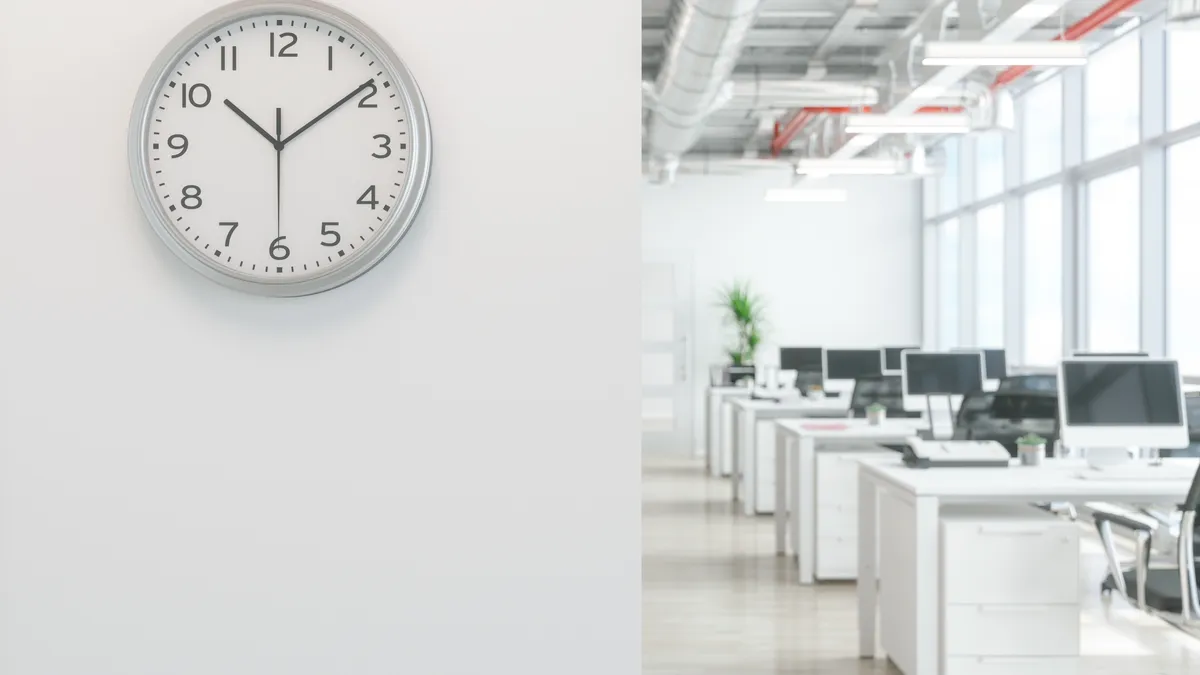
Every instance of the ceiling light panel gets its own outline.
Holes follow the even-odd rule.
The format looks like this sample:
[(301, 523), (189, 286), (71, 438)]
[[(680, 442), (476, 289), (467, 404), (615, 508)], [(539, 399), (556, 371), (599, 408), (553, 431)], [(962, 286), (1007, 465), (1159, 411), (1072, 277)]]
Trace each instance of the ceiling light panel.
[(921, 113), (912, 115), (856, 114), (847, 116), (845, 132), (855, 134), (966, 134), (971, 129), (969, 116), (962, 113)]
[(933, 42), (925, 44), (923, 64), (929, 66), (1074, 66), (1087, 64), (1087, 45), (1074, 41), (1048, 41), (1044, 42)]

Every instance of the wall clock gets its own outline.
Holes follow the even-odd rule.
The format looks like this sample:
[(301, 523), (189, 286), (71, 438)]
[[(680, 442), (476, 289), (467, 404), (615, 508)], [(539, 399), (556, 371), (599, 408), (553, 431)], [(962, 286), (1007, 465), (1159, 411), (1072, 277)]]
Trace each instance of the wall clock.
[(129, 131), (129, 160), (135, 191), (150, 224), (166, 245), (187, 264), (210, 279), (243, 291), (272, 296), (301, 296), (325, 291), (357, 278), (384, 258), (410, 228), (423, 198), (431, 167), (431, 129), (423, 99), (411, 72), (376, 33), (344, 12), (310, 0), (243, 0), (209, 13), (190, 25), (166, 47), (150, 69), (138, 93)]

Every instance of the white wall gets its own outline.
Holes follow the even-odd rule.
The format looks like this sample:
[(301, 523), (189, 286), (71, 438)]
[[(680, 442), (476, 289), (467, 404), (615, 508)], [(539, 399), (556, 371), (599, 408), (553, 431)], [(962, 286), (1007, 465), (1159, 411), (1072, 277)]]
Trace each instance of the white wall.
[(732, 336), (714, 303), (718, 288), (734, 280), (746, 279), (767, 299), (770, 328), (759, 361), (777, 363), (779, 345), (808, 345), (874, 347), (883, 344), (920, 344), (922, 324), (921, 247), (919, 182), (907, 179), (873, 177), (824, 179), (824, 184), (849, 190), (849, 202), (840, 204), (767, 203), (763, 199), (765, 190), (789, 185), (787, 172), (757, 172), (743, 175), (681, 175), (673, 186), (642, 184), (643, 250), (647, 256), (677, 255), (691, 260), (694, 282), (693, 381), (696, 385), (695, 443), (702, 443), (701, 399), (711, 364), (727, 361), (724, 351)]
[[(154, 57), (179, 29), (221, 0), (66, 0), (0, 3), (0, 201), (4, 206), (0, 262), (0, 672), (13, 675), (296, 675), (424, 673), (636, 673), (640, 662), (639, 521), (638, 291), (636, 278), (613, 273), (638, 265), (638, 175), (638, 8), (630, 3), (575, 4), (546, 0), (448, 2), (337, 0), (385, 35), (418, 77), (430, 108), (435, 136), (432, 187), (414, 230), (382, 265), (347, 287), (309, 299), (273, 300), (241, 295), (206, 281), (168, 254), (138, 213), (126, 168), (126, 127), (136, 88)], [(562, 370), (535, 366), (568, 363), (583, 386), (558, 387)]]

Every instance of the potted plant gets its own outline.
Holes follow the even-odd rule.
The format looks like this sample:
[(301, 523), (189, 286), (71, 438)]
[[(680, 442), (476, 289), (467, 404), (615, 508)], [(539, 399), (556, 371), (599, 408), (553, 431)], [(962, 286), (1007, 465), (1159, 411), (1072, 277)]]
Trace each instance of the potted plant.
[(867, 406), (866, 411), (868, 423), (871, 425), (878, 425), (886, 420), (887, 412), (886, 406), (880, 403), (876, 402)]
[(1040, 465), (1046, 456), (1046, 439), (1036, 434), (1030, 433), (1019, 438), (1017, 442), (1018, 456), (1022, 465), (1031, 466)]
[(734, 326), (736, 331), (735, 343), (725, 350), (733, 366), (753, 366), (756, 352), (762, 340), (764, 323), (764, 303), (762, 297), (752, 291), (748, 282), (743, 281), (733, 283), (720, 290), (717, 306), (723, 309), (725, 323)]

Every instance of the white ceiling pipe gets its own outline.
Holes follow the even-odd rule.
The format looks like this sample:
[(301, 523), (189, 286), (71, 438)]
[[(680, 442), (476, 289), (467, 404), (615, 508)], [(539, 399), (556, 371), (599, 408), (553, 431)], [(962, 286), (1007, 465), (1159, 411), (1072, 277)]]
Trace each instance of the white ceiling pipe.
[[(1046, 18), (1061, 10), (1068, 0), (1031, 0), (1027, 2), (1016, 0), (1006, 0), (1001, 7), (1000, 14), (980, 40), (982, 42), (1012, 42), (1024, 35)], [(892, 105), (886, 114), (893, 115), (910, 115), (915, 113), (931, 99), (942, 95), (966, 79), (976, 68), (970, 66), (947, 66), (936, 70), (930, 77), (924, 79), (920, 87)], [(851, 138), (831, 156), (838, 158), (849, 158), (857, 156), (878, 141), (878, 135), (864, 134)], [(930, 8), (939, 12), (935, 18), (927, 13), (923, 27), (929, 31), (932, 19), (940, 20), (940, 9), (944, 6), (940, 4)], [(936, 37), (939, 25), (934, 23), (931, 37)], [(925, 39), (919, 32), (913, 39)], [(902, 58), (912, 58), (912, 54), (902, 54)]]

